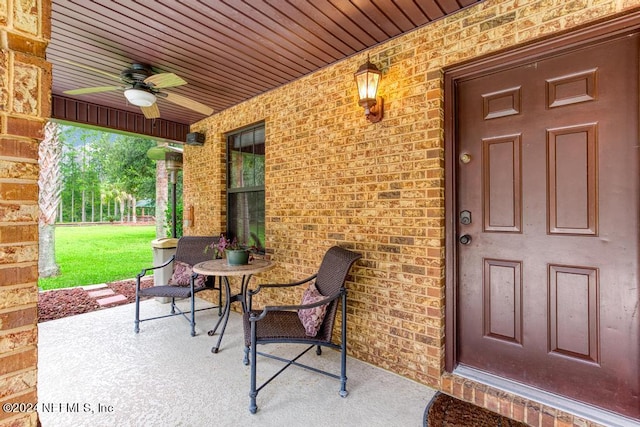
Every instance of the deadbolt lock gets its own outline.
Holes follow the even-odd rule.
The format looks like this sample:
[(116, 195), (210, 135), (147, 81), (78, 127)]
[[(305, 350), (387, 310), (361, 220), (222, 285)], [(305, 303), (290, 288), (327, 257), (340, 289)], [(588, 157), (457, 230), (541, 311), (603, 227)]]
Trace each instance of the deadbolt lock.
[(471, 212), (467, 210), (463, 210), (465, 211), (460, 212), (459, 219), (461, 224), (466, 225), (467, 225), (471, 224), (472, 220), (471, 216)]

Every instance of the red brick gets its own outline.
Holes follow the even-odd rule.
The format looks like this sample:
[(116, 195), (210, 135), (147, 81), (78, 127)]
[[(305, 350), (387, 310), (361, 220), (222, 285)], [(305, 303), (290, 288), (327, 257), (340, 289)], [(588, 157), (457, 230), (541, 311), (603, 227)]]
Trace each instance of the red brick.
[(542, 407), (541, 416), (541, 427), (555, 427), (556, 416), (556, 412), (555, 409), (547, 407)]
[(525, 422), (531, 426), (537, 427), (540, 426), (541, 415), (540, 412), (540, 407), (537, 403), (531, 402), (527, 402), (526, 409), (526, 417)]
[(4, 356), (0, 355), (0, 375), (5, 375), (17, 371), (30, 368), (35, 368), (37, 359), (36, 348), (32, 347), (20, 352)]
[(8, 135), (20, 136), (42, 140), (44, 136), (44, 121), (32, 120), (9, 116), (11, 117), (7, 117), (6, 126)]
[(38, 240), (38, 225), (14, 225), (7, 227), (0, 227), (0, 240), (5, 244), (24, 242), (33, 242)]
[(38, 198), (38, 188), (37, 183), (31, 184), (16, 183), (0, 182), (0, 199), (7, 201), (32, 201), (37, 202)]
[(31, 265), (25, 265), (5, 267), (3, 269), (0, 264), (0, 286), (3, 286), (19, 284), (24, 284), (37, 281), (38, 275), (37, 264), (33, 264)]
[(479, 406), (481, 407), (485, 407), (486, 403), (486, 394), (487, 386), (480, 384), (476, 386), (474, 399), (474, 403)]
[(500, 410), (497, 412), (504, 416), (511, 418), (512, 416), (512, 402), (511, 397), (501, 397), (500, 400)]
[(470, 381), (465, 381), (463, 385), (463, 400), (464, 400), (468, 402), (473, 402), (474, 400), (474, 383)]
[(25, 159), (34, 160), (38, 160), (38, 143), (32, 139), (20, 139), (0, 137), (0, 156), (21, 158)]
[(0, 313), (0, 331), (18, 328), (28, 325), (35, 325), (37, 322), (37, 307), (30, 307), (18, 310)]
[(441, 388), (444, 393), (448, 394), (452, 394), (453, 383), (451, 377), (447, 376), (443, 377), (442, 378), (441, 383)]
[(487, 409), (496, 413), (500, 413), (500, 400), (498, 396), (491, 392), (488, 392), (485, 397), (486, 407), (485, 405), (486, 409)]
[(452, 394), (455, 398), (463, 399), (463, 384), (461, 379), (455, 378), (453, 383), (453, 387)]
[(526, 404), (526, 400), (519, 397), (515, 397), (512, 403), (512, 418), (517, 421), (521, 422), (525, 422)]
[[(35, 390), (24, 394), (13, 396), (10, 398), (1, 402), (3, 403), (24, 403), (37, 404), (37, 395)], [(0, 409), (0, 421), (3, 421), (3, 427), (6, 420), (15, 416), (15, 414), (11, 412), (6, 412)]]
[(8, 48), (13, 51), (20, 52), (35, 56), (44, 57), (47, 45), (46, 41), (39, 40), (35, 40), (31, 38), (22, 36), (18, 34), (8, 32), (7, 35)]

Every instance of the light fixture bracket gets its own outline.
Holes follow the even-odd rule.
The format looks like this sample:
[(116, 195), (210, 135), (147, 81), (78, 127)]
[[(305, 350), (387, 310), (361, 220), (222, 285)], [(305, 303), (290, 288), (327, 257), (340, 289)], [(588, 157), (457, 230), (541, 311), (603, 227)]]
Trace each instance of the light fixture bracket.
[(384, 102), (382, 97), (376, 97), (376, 101), (370, 106), (365, 108), (365, 116), (367, 120), (371, 123), (376, 123), (380, 121), (383, 117), (384, 107)]

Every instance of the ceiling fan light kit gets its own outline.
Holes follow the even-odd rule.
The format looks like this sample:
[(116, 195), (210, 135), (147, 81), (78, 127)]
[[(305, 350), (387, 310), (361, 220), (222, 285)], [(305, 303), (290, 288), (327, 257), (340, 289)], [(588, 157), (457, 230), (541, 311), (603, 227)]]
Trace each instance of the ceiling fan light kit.
[(140, 107), (149, 107), (153, 105), (156, 101), (156, 97), (153, 93), (149, 92), (139, 89), (132, 88), (124, 91), (124, 94), (130, 104)]

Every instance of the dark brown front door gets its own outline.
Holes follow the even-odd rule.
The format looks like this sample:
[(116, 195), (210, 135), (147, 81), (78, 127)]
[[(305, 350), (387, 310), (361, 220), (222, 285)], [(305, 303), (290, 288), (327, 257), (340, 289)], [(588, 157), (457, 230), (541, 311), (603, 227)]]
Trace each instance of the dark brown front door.
[(630, 36), (555, 55), (524, 65), (457, 82), (457, 162), (458, 304), (457, 359), (459, 363), (625, 415), (640, 419), (640, 349), (638, 269), (639, 241), (638, 106), (638, 36)]

